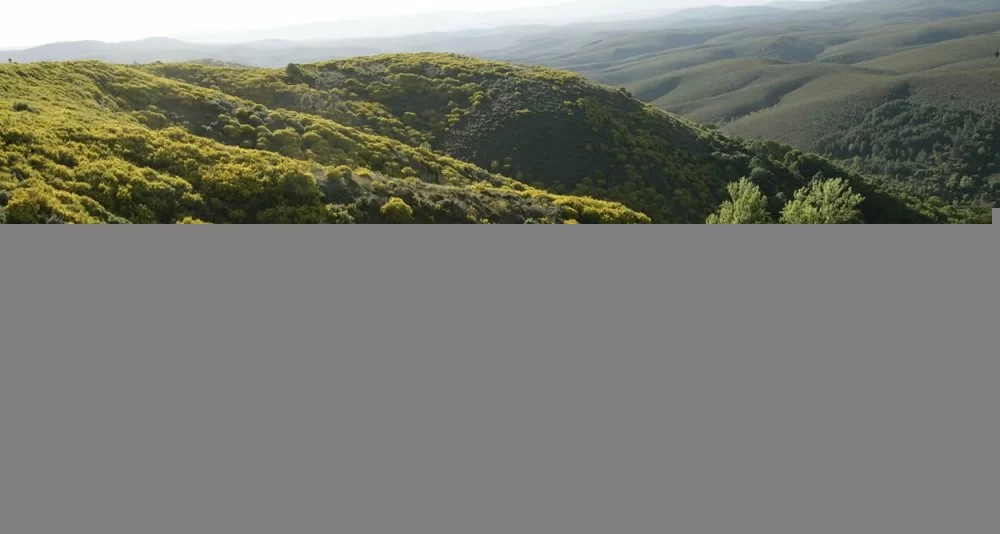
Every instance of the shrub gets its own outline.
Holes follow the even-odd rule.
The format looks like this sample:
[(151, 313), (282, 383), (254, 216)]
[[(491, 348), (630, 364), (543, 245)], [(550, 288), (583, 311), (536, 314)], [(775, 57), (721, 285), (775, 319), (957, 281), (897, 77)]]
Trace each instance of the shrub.
[(329, 222), (332, 224), (355, 224), (356, 220), (354, 216), (352, 215), (350, 207), (345, 205), (329, 204), (327, 208)]
[(397, 224), (404, 224), (412, 222), (413, 218), (413, 209), (402, 199), (397, 197), (393, 197), (380, 207), (380, 214), (386, 222)]
[(12, 196), (6, 207), (7, 222), (18, 224), (48, 224), (69, 222), (70, 223), (96, 223), (100, 221), (90, 215), (86, 210), (80, 196), (64, 191), (57, 190), (38, 179), (32, 179), (24, 186), (14, 191)]
[(35, 112), (34, 108), (28, 104), (24, 102), (17, 102), (12, 105), (14, 112)]

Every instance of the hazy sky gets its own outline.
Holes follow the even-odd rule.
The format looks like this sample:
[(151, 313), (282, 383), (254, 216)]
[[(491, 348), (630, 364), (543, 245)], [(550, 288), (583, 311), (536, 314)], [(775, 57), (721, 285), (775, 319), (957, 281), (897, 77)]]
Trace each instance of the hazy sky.
[[(156, 36), (180, 37), (207, 32), (275, 27), (294, 24), (440, 11), (488, 11), (514, 9), (521, 7), (565, 4), (573, 0), (490, 0), (475, 2), (468, 0), (360, 0), (349, 2), (309, 0), (167, 0), (147, 3), (135, 0), (24, 0), (2, 8), (3, 18), (0, 24), (0, 47), (23, 47), (61, 41), (85, 40), (120, 41)], [(764, 3), (764, 0), (582, 0), (594, 6), (630, 5), (634, 6), (677, 7), (711, 4), (721, 5)]]

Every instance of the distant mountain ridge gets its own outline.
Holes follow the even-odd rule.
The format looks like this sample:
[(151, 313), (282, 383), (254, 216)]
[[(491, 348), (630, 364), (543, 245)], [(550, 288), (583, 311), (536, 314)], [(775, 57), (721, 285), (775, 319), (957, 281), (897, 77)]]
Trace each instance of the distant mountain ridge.
[[(257, 66), (279, 66), (292, 62), (310, 62), (372, 54), (407, 52), (451, 52), (513, 60), (530, 59), (531, 54), (512, 54), (507, 51), (530, 43), (536, 37), (552, 37), (562, 40), (576, 37), (627, 37), (629, 33), (734, 25), (810, 23), (818, 17), (841, 17), (853, 12), (871, 13), (876, 18), (904, 6), (921, 8), (932, 21), (936, 10), (947, 9), (950, 15), (986, 12), (999, 7), (991, 0), (846, 0), (786, 1), (737, 6), (712, 5), (689, 8), (659, 8), (654, 1), (641, 0), (615, 6), (582, 0), (576, 3), (518, 11), (491, 13), (472, 20), (469, 13), (431, 14), (427, 16), (386, 18), (400, 23), (400, 31), (390, 31), (380, 36), (364, 35), (358, 20), (323, 23), (213, 35), (191, 36), (184, 38), (152, 37), (136, 41), (111, 43), (92, 40), (52, 43), (35, 47), (0, 50), (1, 55), (20, 62), (89, 59), (120, 63), (164, 61), (188, 61), (208, 58)], [(592, 5), (587, 14), (560, 16), (572, 5)], [(594, 15), (595, 6), (603, 6), (600, 16)]]
[(678, 7), (665, 7), (655, 0), (619, 0), (613, 3), (599, 0), (575, 0), (553, 5), (524, 7), (514, 9), (479, 11), (442, 11), (402, 15), (390, 15), (353, 20), (325, 21), (272, 28), (252, 29), (237, 31), (180, 35), (187, 40), (205, 42), (236, 42), (269, 39), (318, 41), (397, 37), (416, 34), (488, 29), (513, 26), (538, 25), (562, 26), (589, 22), (631, 20), (661, 15), (677, 11)]

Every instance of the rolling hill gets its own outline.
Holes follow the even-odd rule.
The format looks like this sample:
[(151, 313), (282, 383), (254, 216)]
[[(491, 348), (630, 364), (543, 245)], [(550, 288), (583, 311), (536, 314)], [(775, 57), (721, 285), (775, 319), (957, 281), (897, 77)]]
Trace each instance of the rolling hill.
[(137, 223), (205, 222), (213, 223), (474, 222), (560, 222), (578, 218), (588, 222), (649, 222), (646, 216), (611, 202), (550, 194), (442, 155), (370, 134), (318, 117), (268, 108), (220, 92), (168, 80), (136, 69), (93, 62), (0, 65), (0, 210), (6, 222)]
[[(629, 48), (629, 43), (650, 43), (651, 34), (620, 35), (603, 50), (599, 44), (554, 58), (542, 56), (520, 60), (560, 64), (603, 83), (624, 87), (642, 100), (700, 122), (714, 124), (724, 132), (746, 138), (776, 140), (809, 151), (819, 152), (919, 191), (962, 202), (984, 202), (995, 206), (1000, 200), (1000, 157), (995, 157), (996, 120), (1000, 115), (1000, 61), (993, 56), (1000, 44), (1000, 4), (976, 1), (934, 2), (882, 0), (847, 6), (835, 6), (800, 14), (793, 25), (724, 20), (717, 26), (692, 30), (665, 30), (660, 37), (698, 34), (700, 42), (679, 46), (663, 45), (660, 50)], [(890, 132), (905, 124), (911, 131), (935, 127), (945, 129), (933, 138)], [(608, 50), (635, 50), (628, 58), (607, 56)], [(838, 143), (844, 132), (850, 132), (854, 142)], [(969, 188), (948, 186), (957, 183), (975, 184)], [(905, 116), (885, 115), (891, 108)], [(953, 121), (954, 113), (966, 118)]]
[[(569, 72), (440, 54), (407, 54), (378, 56), (306, 65), (290, 65), (284, 70), (219, 68), (196, 65), (153, 65), (144, 68), (158, 75), (230, 93), (266, 106), (311, 113), (435, 151), (556, 193), (589, 196), (612, 200), (649, 215), (654, 222), (700, 222), (725, 199), (727, 184), (749, 175), (758, 167), (768, 170), (774, 180), (764, 185), (769, 194), (791, 195), (816, 174), (846, 176), (846, 171), (813, 157), (776, 145), (750, 146), (638, 101), (625, 91), (608, 89)], [(861, 176), (853, 176), (852, 184), (869, 192), (867, 212), (875, 222), (880, 211), (896, 212), (895, 201), (869, 187)]]
[(842, 177), (865, 199), (860, 207), (865, 222), (971, 222), (979, 215), (932, 198), (909, 195), (821, 158), (772, 142), (747, 143), (725, 136), (569, 72), (441, 54), (401, 54), (264, 69), (193, 64), (115, 65), (91, 61), (0, 65), (0, 205), (7, 222), (259, 223), (264, 222), (335, 222), (514, 223), (537, 222), (626, 223), (659, 222), (702, 223), (726, 198), (728, 184), (750, 175), (772, 199), (769, 208), (776, 215), (790, 197), (816, 177)]

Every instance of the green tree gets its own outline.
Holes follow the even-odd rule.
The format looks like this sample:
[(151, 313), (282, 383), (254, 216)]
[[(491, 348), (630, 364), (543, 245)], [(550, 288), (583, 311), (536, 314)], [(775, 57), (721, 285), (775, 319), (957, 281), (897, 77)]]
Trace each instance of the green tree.
[(708, 217), (706, 221), (707, 224), (767, 224), (771, 222), (767, 209), (767, 199), (761, 192), (759, 187), (746, 178), (742, 178), (727, 185), (727, 190), (730, 198), (721, 205), (719, 210)]
[(796, 191), (793, 199), (784, 207), (780, 222), (786, 224), (851, 224), (861, 222), (862, 216), (859, 207), (864, 197), (853, 192), (848, 182), (842, 179), (838, 178), (830, 180), (815, 180), (807, 186)]

